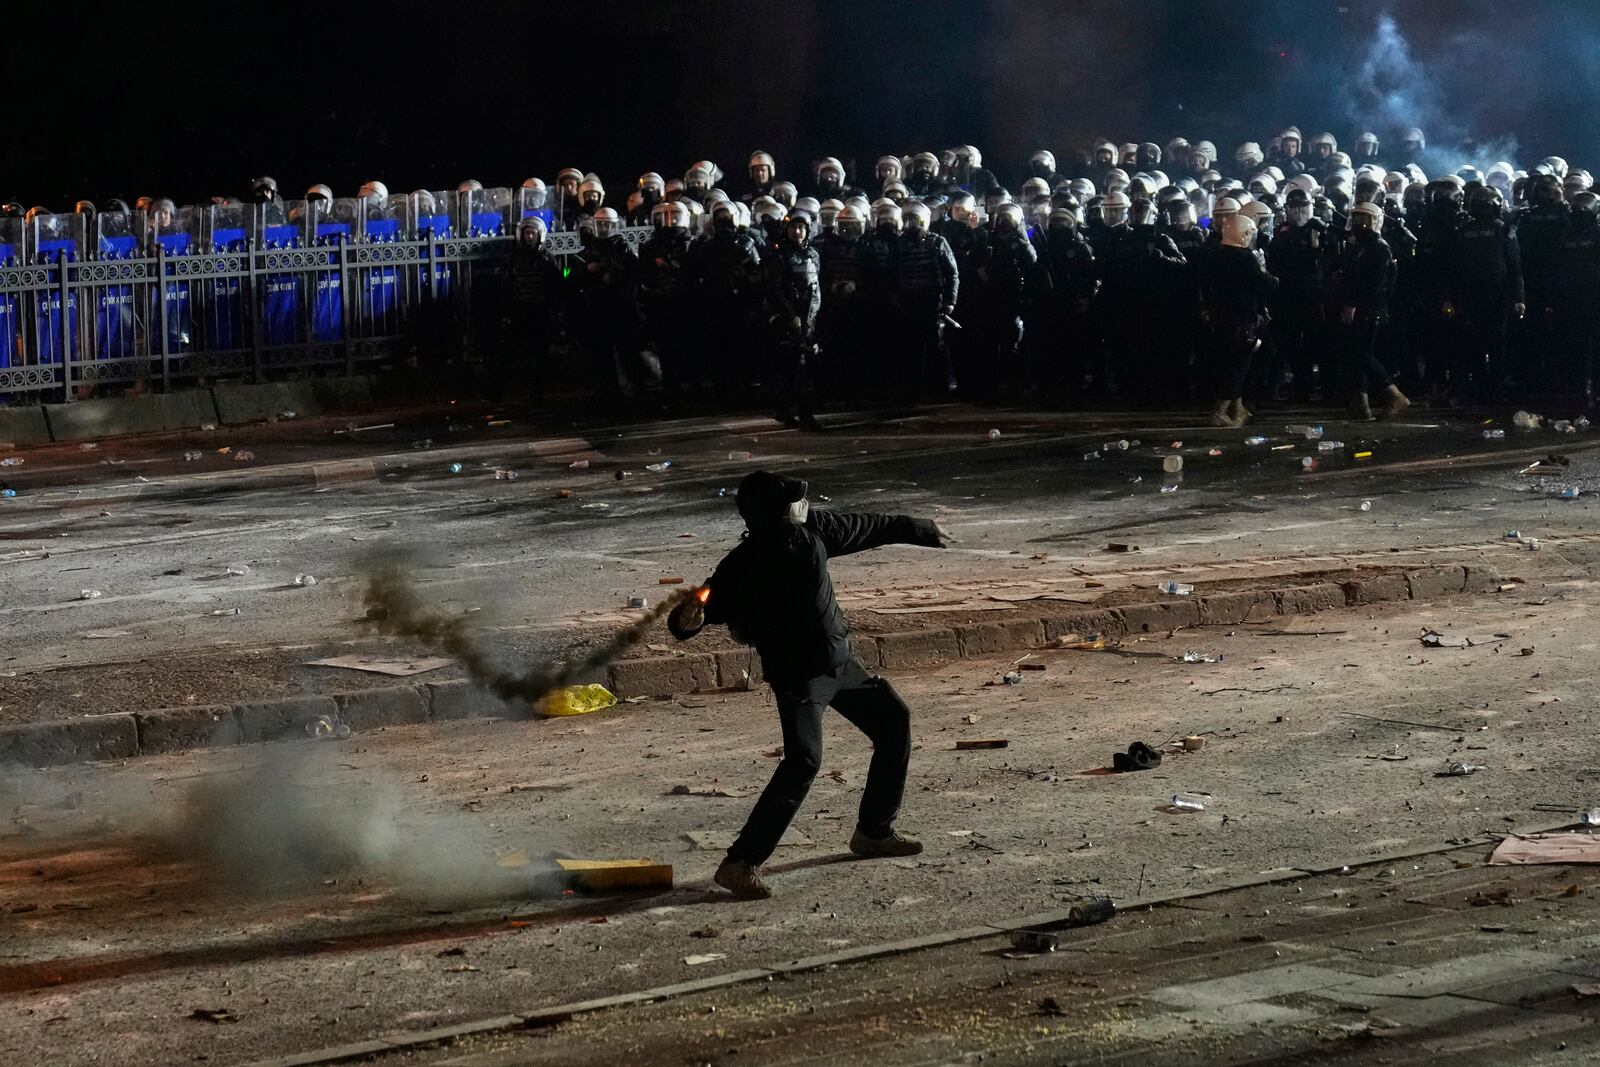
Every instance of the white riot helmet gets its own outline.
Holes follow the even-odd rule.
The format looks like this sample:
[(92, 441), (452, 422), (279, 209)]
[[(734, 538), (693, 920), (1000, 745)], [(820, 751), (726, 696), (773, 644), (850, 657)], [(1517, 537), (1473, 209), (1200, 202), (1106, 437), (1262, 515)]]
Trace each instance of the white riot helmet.
[(1253, 196), (1275, 195), (1277, 191), (1277, 182), (1268, 173), (1260, 173), (1251, 178), (1249, 184), (1249, 190)]
[(1260, 145), (1255, 142), (1246, 142), (1238, 146), (1235, 153), (1235, 161), (1241, 168), (1250, 169), (1258, 167), (1265, 161)]
[(749, 157), (748, 168), (750, 179), (758, 184), (764, 185), (771, 182), (777, 173), (774, 159), (768, 152), (758, 150)]
[(612, 208), (602, 207), (594, 213), (594, 231), (597, 238), (606, 238), (614, 235), (621, 229), (621, 221), (617, 212)]
[(1033, 153), (1029, 160), (1030, 166), (1037, 172), (1041, 171), (1052, 174), (1056, 172), (1056, 161), (1053, 153), (1048, 150), (1040, 150)]
[(586, 207), (592, 206), (597, 208), (604, 202), (605, 192), (603, 186), (598, 179), (588, 178), (580, 184), (578, 190), (578, 197), (580, 204)]
[(885, 185), (883, 192), (883, 197), (899, 203), (903, 202), (911, 196), (908, 189), (902, 182), (892, 181)]
[(1354, 206), (1351, 210), (1349, 216), (1349, 224), (1351, 229), (1364, 228), (1375, 230), (1381, 230), (1384, 223), (1384, 214), (1382, 209), (1376, 205), (1368, 202), (1364, 202)]
[(835, 226), (840, 234), (848, 238), (857, 238), (865, 234), (866, 224), (865, 217), (859, 208), (852, 204), (845, 204), (839, 209), (835, 221)]
[(819, 213), (820, 208), (820, 204), (818, 200), (812, 197), (801, 197), (796, 200), (793, 206), (794, 210), (805, 211), (815, 220)]
[(1238, 217), (1247, 217), (1254, 223), (1258, 232), (1270, 229), (1273, 223), (1273, 210), (1260, 200), (1252, 199), (1249, 203), (1243, 204), (1237, 213)]
[(845, 177), (845, 171), (842, 163), (837, 158), (827, 157), (821, 161), (817, 169), (817, 181), (820, 186), (831, 177), (831, 187), (835, 190), (842, 189)]
[(994, 214), (995, 229), (1004, 232), (1007, 228), (1001, 225), (1002, 221), (1008, 222), (1010, 231), (1021, 231), (1023, 227), (1023, 213), (1021, 207), (1014, 203), (1008, 202), (996, 207)]
[(960, 191), (951, 197), (948, 208), (949, 217), (954, 222), (974, 227), (978, 221), (975, 198), (970, 192)]
[(688, 169), (685, 173), (683, 181), (686, 189), (707, 190), (712, 184), (710, 172), (702, 167), (696, 165)]
[(1508, 199), (1514, 180), (1514, 169), (1508, 162), (1500, 161), (1490, 166), (1485, 177), (1485, 185), (1501, 190), (1503, 197)]
[(903, 168), (899, 158), (892, 155), (886, 155), (879, 158), (875, 166), (875, 175), (881, 184), (900, 180), (903, 176)]
[(476, 179), (466, 179), (459, 183), (457, 187), (457, 192), (462, 193), (468, 193), (482, 191), (484, 187), (480, 181)]
[(656, 172), (646, 172), (640, 176), (637, 183), (639, 192), (644, 195), (648, 190), (653, 190), (658, 198), (665, 193), (665, 183), (661, 175)]
[(668, 228), (672, 225), (673, 213), (672, 209), (677, 205), (670, 202), (661, 202), (654, 205), (650, 211), (650, 221), (654, 230), (658, 231)]
[(714, 163), (708, 160), (701, 160), (695, 162), (693, 166), (706, 172), (709, 178), (710, 184), (715, 185), (719, 184), (725, 176), (719, 167)]
[(1194, 143), (1189, 151), (1193, 169), (1208, 169), (1218, 160), (1218, 153), (1214, 144), (1207, 140), (1201, 140)]
[(1119, 190), (1114, 190), (1104, 196), (1099, 205), (1103, 224), (1110, 229), (1127, 223), (1131, 207), (1131, 200), (1126, 194)]
[(1104, 175), (1104, 182), (1107, 192), (1124, 190), (1130, 185), (1130, 179), (1126, 171), (1120, 168), (1113, 168)]
[[(1314, 136), (1309, 143), (1313, 155), (1322, 159), (1327, 159), (1338, 150), (1336, 138), (1331, 132), (1323, 132)], [(1326, 151), (1321, 150), (1326, 147)]]
[(798, 189), (789, 181), (779, 181), (772, 185), (770, 195), (774, 199), (786, 207), (791, 208), (795, 206), (798, 195)]
[(910, 201), (902, 207), (902, 216), (905, 229), (926, 232), (931, 222), (931, 212), (927, 205), (919, 201)]
[(1211, 218), (1214, 226), (1230, 217), (1238, 214), (1241, 205), (1238, 200), (1227, 195), (1216, 200), (1212, 208)]
[(842, 202), (836, 199), (829, 199), (822, 202), (817, 209), (817, 213), (821, 226), (825, 230), (833, 230), (838, 215), (844, 206)]
[(1290, 190), (1301, 189), (1309, 195), (1315, 192), (1317, 184), (1314, 178), (1307, 174), (1298, 174), (1286, 181), (1285, 194)]
[(309, 187), (305, 194), (304, 199), (308, 201), (318, 200), (318, 199), (330, 202), (334, 199), (331, 188), (324, 184), (318, 183)]
[(761, 196), (750, 203), (750, 210), (755, 217), (777, 221), (781, 221), (787, 213), (787, 207), (771, 196)]
[(543, 180), (536, 177), (532, 177), (525, 180), (522, 184), (522, 189), (526, 191), (524, 195), (524, 201), (527, 206), (536, 210), (544, 207), (547, 199), (547, 188)]
[(521, 220), (518, 227), (519, 237), (524, 243), (538, 245), (542, 243), (548, 231), (548, 227), (542, 218), (535, 216), (530, 216)]
[(1072, 181), (1069, 186), (1070, 191), (1081, 203), (1085, 203), (1097, 193), (1093, 182), (1083, 177)]
[(1241, 212), (1237, 212), (1223, 218), (1221, 224), (1221, 241), (1224, 246), (1243, 249), (1252, 249), (1258, 230), (1255, 220), (1248, 215)]
[(377, 180), (371, 180), (362, 184), (358, 194), (358, 198), (378, 203), (386, 203), (390, 195), (386, 184)]
[(902, 208), (887, 196), (874, 202), (872, 206), (872, 220), (875, 228), (888, 225), (898, 232), (902, 224)]
[(1031, 177), (1023, 182), (1020, 189), (1021, 199), (1025, 201), (1040, 197), (1048, 197), (1050, 193), (1049, 185), (1043, 178)]

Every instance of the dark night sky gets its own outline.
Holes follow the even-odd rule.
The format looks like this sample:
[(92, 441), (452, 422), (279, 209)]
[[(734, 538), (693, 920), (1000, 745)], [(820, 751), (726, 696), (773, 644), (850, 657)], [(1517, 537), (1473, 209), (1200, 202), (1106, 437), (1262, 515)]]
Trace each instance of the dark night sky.
[[(1554, 151), (1593, 168), (1600, 160), (1600, 3), (1589, 0), (1297, 0), (1250, 4), (1209, 0), (970, 0), (966, 3), (847, 0), (544, 3), (532, 0), (315, 6), (301, 9), (168, 3), (149, 14), (100, 16), (73, 24), (58, 2), (11, 0), (6, 27), (13, 46), (0, 71), (14, 147), (0, 156), (0, 197), (65, 209), (77, 197), (168, 195), (181, 201), (243, 191), (249, 176), (272, 172), (291, 195), (320, 180), (349, 195), (363, 177), (382, 177), (394, 190), (451, 186), (469, 175), (499, 186), (575, 164), (623, 185), (645, 168), (678, 175), (696, 158), (711, 158), (736, 175), (751, 148), (768, 147), (785, 167), (828, 153), (869, 166), (876, 155), (974, 142), (1006, 178), (1036, 146), (1065, 150), (1099, 133), (1118, 141), (1209, 136), (1226, 155), (1243, 138), (1263, 139), (1289, 121), (1352, 141), (1361, 115), (1385, 138), (1414, 121), (1437, 141), (1515, 135), (1524, 164)], [(1382, 13), (1391, 12), (1411, 64), (1377, 35)]]

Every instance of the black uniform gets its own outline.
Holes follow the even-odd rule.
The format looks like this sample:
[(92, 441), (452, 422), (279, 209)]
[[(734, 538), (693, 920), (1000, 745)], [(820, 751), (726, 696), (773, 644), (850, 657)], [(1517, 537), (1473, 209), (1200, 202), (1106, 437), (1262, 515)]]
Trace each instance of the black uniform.
[(730, 858), (758, 865), (769, 858), (804, 799), (821, 764), (823, 711), (831, 705), (864, 732), (875, 746), (859, 810), (858, 826), (868, 836), (881, 837), (890, 832), (901, 803), (910, 754), (909, 710), (888, 681), (870, 675), (855, 657), (827, 569), (827, 559), (897, 542), (939, 548), (938, 532), (931, 522), (902, 516), (813, 511), (803, 526), (783, 518), (757, 527), (721, 562), (707, 583), (706, 622), (727, 624), (733, 635), (758, 650), (765, 678), (776, 697), (783, 734), (783, 757), (729, 853)]
[(1469, 218), (1458, 229), (1453, 264), (1455, 275), (1453, 287), (1459, 324), (1462, 359), (1459, 368), (1463, 382), (1479, 400), (1492, 400), (1495, 388), (1504, 383), (1510, 371), (1506, 361), (1507, 324), (1512, 306), (1524, 302), (1525, 297), (1518, 240), (1499, 217)]
[(977, 371), (975, 354), (980, 339), (976, 327), (982, 318), (979, 308), (982, 300), (976, 272), (978, 263), (987, 254), (982, 251), (990, 235), (989, 230), (947, 217), (934, 224), (931, 230), (944, 238), (951, 249), (956, 264), (959, 283), (956, 307), (953, 317), (964, 328), (947, 332), (944, 339), (950, 358), (954, 375), (964, 391), (968, 389)]
[(1018, 360), (1023, 332), (1023, 318), (1030, 306), (1038, 284), (1036, 251), (1022, 230), (1006, 232), (994, 230), (980, 247), (974, 266), (980, 292), (977, 323), (962, 323), (977, 334), (971, 354), (975, 364), (966, 371), (967, 391), (979, 396), (990, 395), (1021, 379), (1024, 371)]
[(1573, 212), (1571, 230), (1563, 243), (1556, 292), (1557, 319), (1560, 324), (1562, 364), (1552, 385), (1564, 395), (1580, 397), (1586, 404), (1594, 395), (1594, 364), (1597, 345), (1600, 341), (1600, 266), (1600, 219), (1591, 214)]
[(773, 386), (779, 416), (785, 421), (811, 422), (814, 402), (809, 382), (812, 361), (816, 348), (816, 323), (822, 300), (820, 278), (821, 261), (818, 251), (808, 243), (803, 246), (785, 238), (765, 262), (768, 280), (768, 305), (775, 332), (777, 358)]
[(694, 239), (684, 227), (665, 227), (652, 234), (640, 248), (639, 302), (648, 335), (662, 364), (663, 379), (668, 387), (677, 390), (693, 389), (703, 383), (705, 373), (701, 347), (692, 337), (692, 290), (691, 259)]
[(820, 257), (823, 300), (817, 323), (817, 336), (819, 349), (817, 373), (812, 377), (813, 387), (824, 394), (832, 387), (848, 390), (862, 370), (866, 322), (865, 263), (861, 239), (833, 231), (822, 236), (816, 243)]
[(1326, 366), (1326, 344), (1328, 337), (1326, 310), (1326, 280), (1331, 256), (1326, 225), (1314, 218), (1302, 225), (1282, 224), (1267, 248), (1267, 266), (1281, 284), (1272, 304), (1272, 330), (1280, 357), (1288, 362), (1292, 374), (1295, 399), (1303, 403), (1311, 398), (1314, 365)]
[(575, 257), (570, 278), (575, 291), (572, 300), (577, 336), (602, 391), (630, 399), (643, 388), (652, 388), (659, 384), (659, 368), (640, 359), (638, 310), (636, 298), (639, 264), (638, 256), (620, 234), (602, 238), (585, 238), (584, 246)]
[(1092, 247), (1076, 229), (1058, 227), (1045, 229), (1039, 274), (1042, 289), (1032, 311), (1038, 328), (1031, 331), (1037, 342), (1030, 346), (1030, 382), (1054, 400), (1079, 390), (1090, 371), (1088, 361), (1095, 349), (1090, 322), (1091, 303), (1099, 285)]
[(508, 355), (512, 366), (508, 368), (513, 376), (521, 374), (528, 383), (532, 396), (537, 397), (542, 393), (547, 373), (550, 347), (558, 329), (563, 295), (563, 277), (561, 267), (542, 243), (537, 247), (519, 241), (514, 249), (510, 270), (513, 349)]
[(690, 271), (698, 288), (699, 320), (711, 374), (724, 389), (748, 384), (754, 376), (748, 356), (753, 336), (752, 318), (761, 290), (761, 252), (752, 238), (731, 228), (718, 229), (694, 243), (690, 256)]
[(1457, 277), (1455, 258), (1459, 247), (1458, 232), (1465, 216), (1452, 200), (1441, 198), (1429, 204), (1424, 213), (1415, 254), (1413, 296), (1415, 313), (1419, 319), (1416, 335), (1421, 341), (1420, 355), (1424, 361), (1426, 380), (1433, 386), (1449, 385), (1454, 389), (1462, 389), (1461, 340), (1456, 314), (1457, 298), (1455, 288)]
[(1388, 245), (1375, 232), (1367, 231), (1353, 236), (1342, 253), (1334, 276), (1335, 308), (1353, 308), (1355, 312), (1352, 323), (1341, 323), (1338, 342), (1344, 358), (1346, 386), (1354, 392), (1372, 394), (1393, 384), (1389, 374), (1375, 354), (1378, 334), (1388, 316), (1388, 301), (1393, 260)]
[(1265, 269), (1254, 250), (1224, 245), (1211, 250), (1200, 260), (1198, 272), (1201, 306), (1205, 313), (1213, 339), (1212, 345), (1214, 384), (1212, 396), (1216, 401), (1241, 398), (1253, 355), (1259, 345), (1269, 297), (1278, 287), (1278, 280)]
[(1103, 339), (1102, 365), (1109, 389), (1122, 384), (1131, 386), (1136, 375), (1146, 375), (1136, 393), (1141, 396), (1176, 393), (1179, 375), (1175, 371), (1178, 332), (1189, 325), (1176, 310), (1174, 305), (1189, 303), (1179, 298), (1188, 277), (1185, 260), (1171, 240), (1150, 225), (1110, 227), (1101, 231), (1094, 249), (1102, 283), (1097, 307), (1100, 335)]
[(1517, 221), (1515, 231), (1519, 243), (1528, 310), (1523, 349), (1517, 370), (1524, 387), (1538, 388), (1551, 384), (1551, 363), (1561, 335), (1557, 311), (1561, 282), (1560, 270), (1564, 255), (1563, 246), (1570, 231), (1570, 217), (1566, 204), (1559, 202), (1534, 204)]
[(926, 390), (936, 399), (952, 390), (954, 382), (949, 358), (942, 339), (941, 316), (955, 307), (959, 291), (959, 274), (953, 252), (943, 237), (927, 231), (905, 230), (899, 237), (894, 287), (898, 326), (896, 381), (907, 395)]

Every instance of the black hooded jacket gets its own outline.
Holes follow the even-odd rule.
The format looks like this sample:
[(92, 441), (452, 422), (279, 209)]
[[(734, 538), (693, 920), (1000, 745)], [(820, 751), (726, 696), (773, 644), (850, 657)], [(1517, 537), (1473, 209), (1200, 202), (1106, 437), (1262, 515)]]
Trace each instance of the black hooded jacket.
[(901, 515), (844, 513), (813, 510), (803, 526), (783, 517), (756, 528), (724, 558), (706, 584), (711, 591), (705, 606), (705, 622), (726, 624), (736, 638), (757, 648), (766, 680), (781, 684), (838, 671), (852, 656), (848, 628), (837, 602), (826, 564), (830, 558), (897, 543), (940, 548), (937, 530), (931, 521)]

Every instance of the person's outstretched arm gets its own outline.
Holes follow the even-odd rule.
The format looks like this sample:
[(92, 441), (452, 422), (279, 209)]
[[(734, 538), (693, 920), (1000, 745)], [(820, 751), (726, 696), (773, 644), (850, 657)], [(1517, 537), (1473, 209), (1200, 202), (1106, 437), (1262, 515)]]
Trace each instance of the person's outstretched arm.
[(953, 540), (937, 521), (904, 515), (835, 512), (823, 510), (811, 510), (806, 524), (821, 540), (829, 557), (846, 555), (889, 544), (908, 544), (942, 549)]

